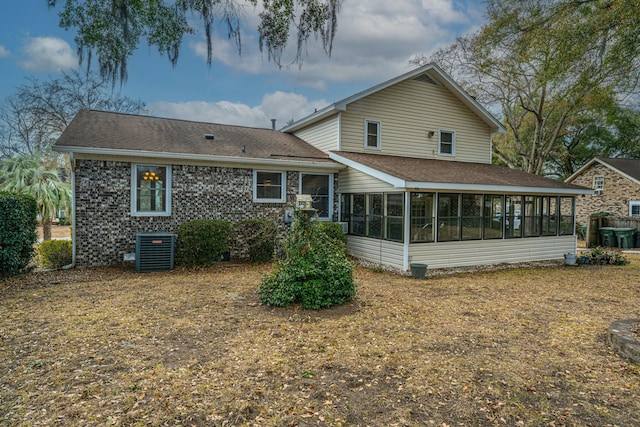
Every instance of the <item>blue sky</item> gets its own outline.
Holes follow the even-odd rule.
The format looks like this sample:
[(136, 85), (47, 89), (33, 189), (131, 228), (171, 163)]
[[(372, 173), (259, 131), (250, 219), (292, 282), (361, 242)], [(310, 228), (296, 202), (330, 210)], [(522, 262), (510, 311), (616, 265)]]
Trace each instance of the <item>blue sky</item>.
[[(249, 6), (244, 10), (242, 56), (238, 56), (235, 44), (224, 35), (215, 35), (212, 68), (205, 63), (205, 40), (201, 30), (183, 41), (177, 66), (173, 68), (166, 57), (160, 56), (155, 48), (141, 46), (129, 62), (127, 82), (119, 90), (121, 94), (145, 101), (152, 115), (260, 127), (271, 127), (271, 118), (276, 118), (279, 128), (291, 119), (298, 119), (324, 106), (412, 69), (408, 61), (417, 54), (428, 54), (455, 41), (456, 37), (475, 30), (483, 23), (485, 5), (479, 0), (343, 0), (332, 57), (327, 57), (319, 44), (312, 41), (308, 47), (309, 54), (300, 69), (297, 65), (285, 66), (294, 55), (295, 42), (283, 56), (281, 69), (259, 52), (255, 30), (259, 11)], [(16, 87), (26, 82), (26, 76), (46, 80), (64, 71), (78, 67), (74, 34), (58, 28), (58, 9), (47, 9), (46, 0), (10, 0), (4, 2), (0, 19), (0, 101), (13, 94)]]

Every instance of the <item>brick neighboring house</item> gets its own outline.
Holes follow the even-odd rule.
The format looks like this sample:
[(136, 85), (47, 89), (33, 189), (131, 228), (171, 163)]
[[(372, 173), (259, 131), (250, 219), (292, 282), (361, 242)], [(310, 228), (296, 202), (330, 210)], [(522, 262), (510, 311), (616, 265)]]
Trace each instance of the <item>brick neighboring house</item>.
[(588, 223), (590, 214), (600, 212), (608, 212), (611, 216), (622, 217), (640, 217), (640, 159), (606, 158), (594, 158), (572, 175), (565, 182), (594, 189), (592, 194), (576, 198), (576, 221), (584, 225)]
[(434, 64), (427, 64), (332, 104), (286, 126), (281, 131), (94, 111), (80, 111), (55, 144), (53, 149), (70, 155), (72, 168), (74, 261), (79, 267), (118, 263), (136, 248), (136, 232), (176, 232), (180, 224), (196, 218), (219, 218), (234, 220), (257, 217), (273, 219), (282, 225), (297, 194), (311, 194), (322, 221), (340, 221), (348, 234), (347, 251), (355, 257), (406, 272), (412, 263), (425, 263), (432, 268), (556, 259), (576, 249), (575, 224), (575, 199), (590, 189), (491, 164), (492, 134), (506, 131), (500, 122)]

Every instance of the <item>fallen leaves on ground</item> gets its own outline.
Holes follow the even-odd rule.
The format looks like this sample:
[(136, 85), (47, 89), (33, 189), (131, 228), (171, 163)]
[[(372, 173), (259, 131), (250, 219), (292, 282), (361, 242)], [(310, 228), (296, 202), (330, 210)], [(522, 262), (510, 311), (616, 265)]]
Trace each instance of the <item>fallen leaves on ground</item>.
[(485, 426), (640, 425), (640, 369), (619, 358), (606, 341), (607, 326), (616, 319), (637, 317), (640, 310), (640, 256), (631, 256), (631, 265), (569, 267), (552, 265), (500, 270), (432, 274), (425, 280), (356, 267), (357, 297), (350, 303), (329, 310), (275, 309), (258, 304), (258, 285), (271, 266), (222, 264), (208, 269), (136, 274), (130, 266), (35, 273), (0, 283), (0, 424), (14, 426), (78, 425), (239, 426)]

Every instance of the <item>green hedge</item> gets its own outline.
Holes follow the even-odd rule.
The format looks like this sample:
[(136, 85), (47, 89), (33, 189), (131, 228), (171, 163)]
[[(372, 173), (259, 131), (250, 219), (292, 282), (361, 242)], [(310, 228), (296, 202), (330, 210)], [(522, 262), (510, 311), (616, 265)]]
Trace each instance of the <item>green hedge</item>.
[(37, 240), (36, 228), (37, 224), (37, 204), (35, 199), (28, 195), (0, 192), (0, 277), (8, 277), (18, 275), (26, 269), (34, 253), (34, 244)]
[(247, 219), (240, 222), (235, 226), (239, 237), (247, 247), (249, 260), (250, 262), (261, 263), (267, 262), (273, 260), (276, 239), (277, 235), (277, 226), (274, 221), (265, 219)]
[(42, 242), (38, 245), (37, 249), (39, 265), (44, 268), (57, 269), (62, 268), (63, 266), (71, 264), (72, 260), (72, 242), (69, 240), (50, 240)]
[(356, 288), (353, 279), (352, 266), (347, 257), (344, 245), (336, 238), (328, 238), (320, 222), (311, 220), (304, 212), (294, 211), (294, 224), (286, 240), (285, 257), (277, 262), (273, 273), (264, 279), (259, 289), (260, 299), (265, 305), (284, 306), (300, 303), (303, 308), (320, 309), (344, 303), (355, 295)]
[(319, 223), (322, 231), (330, 238), (345, 245), (347, 244), (347, 237), (344, 233), (341, 224), (336, 222), (323, 222), (325, 221)]
[(221, 260), (222, 255), (230, 250), (228, 242), (233, 226), (231, 222), (220, 219), (199, 219), (187, 222), (180, 225), (178, 235), (178, 240), (177, 263), (184, 266), (193, 267), (210, 265)]

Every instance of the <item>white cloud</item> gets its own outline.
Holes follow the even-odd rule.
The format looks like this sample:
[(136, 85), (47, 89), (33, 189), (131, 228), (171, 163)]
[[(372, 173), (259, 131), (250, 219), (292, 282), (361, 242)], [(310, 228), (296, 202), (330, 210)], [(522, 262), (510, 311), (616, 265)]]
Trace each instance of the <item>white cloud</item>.
[(61, 39), (53, 37), (34, 37), (29, 40), (23, 49), (26, 58), (21, 62), (21, 66), (26, 69), (32, 71), (51, 71), (58, 72), (77, 67), (78, 61), (69, 44), (65, 41)]
[[(379, 82), (407, 71), (410, 67), (408, 61), (417, 55), (428, 55), (454, 42), (462, 33), (474, 30), (482, 18), (479, 6), (473, 1), (449, 0), (350, 0), (344, 3), (338, 18), (338, 28), (331, 57), (326, 57), (319, 41), (311, 38), (307, 47), (308, 53), (301, 68), (290, 62), (295, 56), (295, 36), (291, 39), (290, 44), (283, 55), (283, 69), (291, 74), (296, 84), (323, 90), (336, 82), (344, 83), (361, 82), (365, 84)], [(239, 56), (234, 41), (221, 37), (215, 37), (213, 44), (213, 60), (219, 62), (233, 70), (251, 74), (267, 74), (276, 72), (276, 66), (267, 59), (266, 54), (259, 51), (256, 35), (249, 30), (243, 33), (242, 56)], [(206, 44), (194, 41), (190, 46), (198, 56), (206, 57)], [(247, 17), (247, 25), (256, 23), (254, 12)]]
[(317, 108), (322, 108), (329, 103), (325, 100), (310, 101), (302, 95), (277, 91), (264, 95), (260, 105), (254, 106), (226, 101), (211, 102), (201, 101), (191, 101), (178, 103), (162, 101), (150, 104), (149, 109), (154, 116), (168, 117), (189, 120), (264, 128), (271, 128), (271, 119), (276, 118), (278, 128), (283, 127), (289, 120), (310, 114)]
[(0, 58), (4, 58), (9, 56), (10, 54), (10, 53), (4, 46), (0, 45)]

